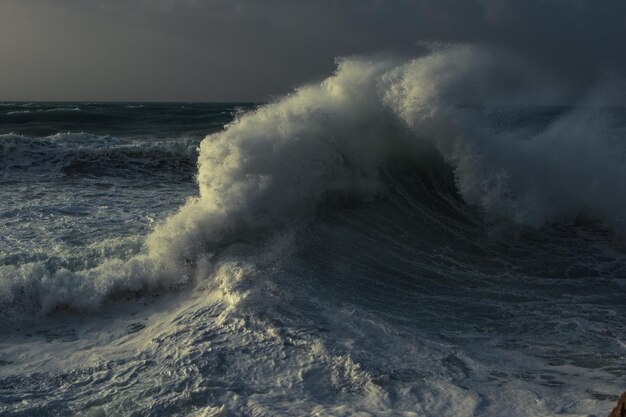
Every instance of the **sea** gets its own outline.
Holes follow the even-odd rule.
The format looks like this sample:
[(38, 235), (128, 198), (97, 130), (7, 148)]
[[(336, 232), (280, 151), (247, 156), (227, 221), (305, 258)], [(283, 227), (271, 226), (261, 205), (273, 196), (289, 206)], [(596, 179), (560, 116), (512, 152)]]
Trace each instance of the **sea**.
[(413, 59), (344, 59), (331, 77), (266, 103), (184, 103), (0, 102), (0, 416), (488, 416), (493, 417), (606, 416), (626, 385), (626, 108), (592, 101), (565, 105), (545, 98), (546, 89), (492, 87), (494, 68), (480, 52), (460, 48)]

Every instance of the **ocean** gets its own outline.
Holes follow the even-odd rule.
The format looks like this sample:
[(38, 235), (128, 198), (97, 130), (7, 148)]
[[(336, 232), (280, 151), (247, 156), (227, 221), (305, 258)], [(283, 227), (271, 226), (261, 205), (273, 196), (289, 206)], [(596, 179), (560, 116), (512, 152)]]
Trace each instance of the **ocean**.
[(546, 97), (545, 89), (504, 91), (489, 84), (490, 61), (462, 48), (408, 60), (345, 59), (332, 77), (269, 103), (0, 103), (0, 415), (5, 416), (529, 416), (605, 416), (626, 386), (626, 144), (626, 107), (589, 102), (564, 105)]

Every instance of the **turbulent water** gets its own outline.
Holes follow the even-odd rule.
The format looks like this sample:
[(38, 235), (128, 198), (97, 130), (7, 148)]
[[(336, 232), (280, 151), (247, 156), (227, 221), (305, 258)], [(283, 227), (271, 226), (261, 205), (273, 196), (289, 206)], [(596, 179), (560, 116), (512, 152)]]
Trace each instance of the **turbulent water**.
[(341, 61), (335, 75), (270, 104), (198, 104), (0, 103), (0, 414), (4, 416), (267, 416), (271, 415), (526, 416), (604, 416), (626, 385), (626, 193), (626, 108), (603, 104), (600, 97), (563, 106), (559, 90), (531, 69), (474, 47), (453, 47), (414, 59), (350, 59)]

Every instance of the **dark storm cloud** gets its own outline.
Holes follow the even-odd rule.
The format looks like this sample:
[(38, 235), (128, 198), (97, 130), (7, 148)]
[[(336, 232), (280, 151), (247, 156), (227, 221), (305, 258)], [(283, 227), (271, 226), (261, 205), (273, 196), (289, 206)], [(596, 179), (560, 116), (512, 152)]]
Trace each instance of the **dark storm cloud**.
[(58, 0), (54, 2), (39, 0), (1, 0), (0, 5), (0, 99), (163, 100), (261, 100), (287, 91), (303, 82), (320, 78), (334, 70), (334, 57), (353, 54), (374, 53), (416, 54), (418, 41), (435, 41), (477, 43), (507, 48), (521, 54), (581, 91), (610, 74), (616, 78), (625, 73), (626, 19), (626, 2), (615, 0), (548, 0), (526, 1), (500, 0), (162, 0)]

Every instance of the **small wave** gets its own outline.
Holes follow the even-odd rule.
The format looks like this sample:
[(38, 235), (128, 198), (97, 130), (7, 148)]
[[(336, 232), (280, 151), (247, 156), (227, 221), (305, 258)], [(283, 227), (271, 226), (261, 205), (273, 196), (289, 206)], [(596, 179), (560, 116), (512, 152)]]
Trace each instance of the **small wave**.
[(25, 114), (29, 114), (32, 112), (29, 110), (24, 110), (22, 111), (11, 111), (4, 114), (9, 115), (16, 115)]
[(37, 110), (37, 112), (44, 112), (48, 113), (53, 112), (78, 112), (82, 111), (82, 109), (78, 107), (74, 107), (70, 108), (66, 107), (58, 107), (60, 108), (44, 109)]
[[(61, 107), (57, 108), (46, 109), (26, 110), (17, 110), (6, 112), (5, 115), (26, 115), (40, 113), (53, 113), (68, 112), (73, 113), (78, 112), (82, 112), (82, 109), (78, 107), (74, 107), (70, 108), (66, 107)], [(25, 107), (24, 105), (19, 107)]]

